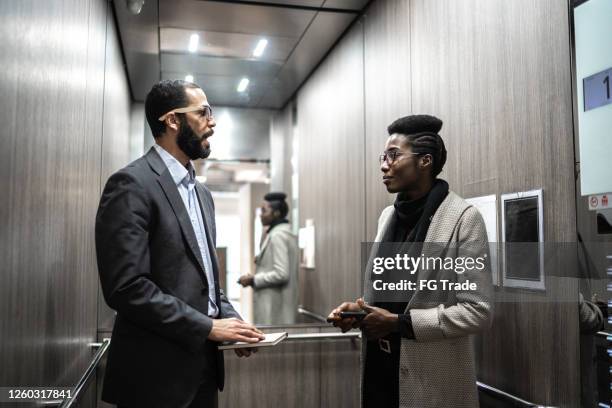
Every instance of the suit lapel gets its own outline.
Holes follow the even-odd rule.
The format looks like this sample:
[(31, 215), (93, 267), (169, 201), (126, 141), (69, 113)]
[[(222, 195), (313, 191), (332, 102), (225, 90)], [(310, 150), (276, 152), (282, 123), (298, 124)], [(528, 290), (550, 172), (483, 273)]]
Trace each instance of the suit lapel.
[(147, 153), (146, 157), (151, 167), (158, 175), (157, 180), (165, 194), (170, 204), (177, 219), (183, 235), (187, 243), (190, 250), (196, 259), (203, 273), (204, 269), (204, 264), (190, 218), (177, 187), (168, 170), (165, 164), (153, 147)]
[(183, 201), (173, 180), (168, 171), (167, 171), (158, 178), (158, 181), (171, 205), (171, 206), (178, 221), (182, 232), (185, 238), (189, 248), (203, 271), (205, 270), (204, 264), (190, 218)]

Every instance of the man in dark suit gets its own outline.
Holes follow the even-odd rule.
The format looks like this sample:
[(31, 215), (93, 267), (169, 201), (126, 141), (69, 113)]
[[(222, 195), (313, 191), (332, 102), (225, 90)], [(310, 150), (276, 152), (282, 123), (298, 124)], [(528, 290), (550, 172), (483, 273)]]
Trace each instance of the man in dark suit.
[[(208, 188), (197, 182), (191, 160), (208, 157), (210, 150), (208, 139), (213, 133), (215, 122), (205, 94), (199, 86), (185, 81), (163, 81), (153, 86), (146, 99), (145, 112), (156, 143), (147, 154), (111, 176), (104, 189), (96, 219), (96, 245), (99, 273), (105, 300), (117, 313), (107, 363), (102, 400), (131, 408), (217, 407), (217, 389), (222, 390), (224, 381), (223, 356), (217, 349), (218, 342), (227, 341), (258, 342), (264, 335), (253, 326), (242, 321), (219, 287), (218, 266), (215, 251), (216, 234), (213, 201)], [(249, 348), (236, 351), (239, 356), (249, 356)]]

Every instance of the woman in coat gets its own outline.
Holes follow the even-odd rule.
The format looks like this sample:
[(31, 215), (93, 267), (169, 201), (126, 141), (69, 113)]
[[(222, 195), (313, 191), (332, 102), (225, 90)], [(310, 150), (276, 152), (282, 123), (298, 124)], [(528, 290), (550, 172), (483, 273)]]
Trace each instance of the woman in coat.
[(261, 245), (260, 252), (255, 260), (256, 266), (255, 275), (243, 275), (238, 282), (244, 286), (252, 286), (254, 291), (253, 300), (253, 315), (255, 324), (264, 325), (292, 324), (296, 322), (297, 307), (297, 285), (299, 262), (299, 254), (297, 238), (292, 232), (290, 225), (287, 219), (288, 207), (285, 193), (267, 193), (261, 208), (261, 222), (267, 232)]
[[(357, 327), (365, 334), (362, 349), (362, 406), (391, 408), (478, 407), (478, 400), (473, 349), (470, 335), (481, 332), (491, 324), (492, 315), (490, 271), (488, 265), (488, 244), (484, 222), (478, 211), (449, 189), (447, 182), (437, 178), (446, 160), (446, 150), (439, 134), (443, 122), (429, 115), (414, 115), (398, 119), (388, 127), (389, 134), (381, 160), (382, 179), (389, 193), (398, 193), (394, 205), (384, 209), (379, 219), (376, 243), (366, 270), (364, 299), (344, 303), (332, 311), (329, 318), (344, 331)], [(457, 265), (459, 259), (476, 258), (482, 268), (457, 268), (442, 275), (438, 267), (415, 266), (414, 271), (400, 276), (415, 285), (404, 291), (378, 291), (387, 274), (373, 270), (377, 255), (390, 253), (389, 243), (397, 243), (392, 252), (430, 259), (449, 259)], [(451, 290), (441, 287), (441, 278), (454, 283), (469, 283), (469, 290), (464, 286)], [(339, 318), (342, 311), (363, 311), (367, 314), (361, 321), (354, 317)], [(437, 289), (418, 286), (421, 281), (437, 283)]]

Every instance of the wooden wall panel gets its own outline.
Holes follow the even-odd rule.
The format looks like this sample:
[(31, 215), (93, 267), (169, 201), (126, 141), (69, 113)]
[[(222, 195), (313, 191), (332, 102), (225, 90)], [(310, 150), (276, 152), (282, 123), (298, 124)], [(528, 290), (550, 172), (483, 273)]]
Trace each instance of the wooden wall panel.
[[(428, 112), (440, 117), (445, 123), (441, 133), (449, 152), (448, 162), (442, 175), (458, 193), (467, 197), (544, 188), (545, 238), (547, 242), (575, 242), (575, 215), (573, 174), (573, 161), (567, 3), (561, 0), (549, 0), (540, 2), (468, 1), (463, 2), (413, 0), (411, 4), (412, 83), (414, 112)], [(553, 300), (578, 298), (577, 281), (547, 277), (547, 293), (499, 289), (498, 299), (504, 294), (514, 302), (498, 303), (494, 327), (479, 340), (478, 355), (480, 380), (535, 402), (568, 407), (578, 405), (578, 332), (577, 303), (560, 303)]]
[(361, 23), (357, 23), (321, 65), (298, 94), (297, 103), (298, 114), (299, 186), (300, 225), (304, 225), (306, 219), (314, 219), (316, 239), (316, 269), (308, 271), (312, 297), (305, 299), (305, 306), (317, 313), (325, 315), (340, 302), (349, 299), (353, 299), (361, 293), (360, 244), (365, 238), (364, 185), (364, 119), (363, 96), (363, 29)]
[(378, 218), (383, 208), (393, 203), (395, 195), (389, 194), (382, 182), (382, 175), (378, 158), (384, 149), (384, 144), (388, 136), (387, 126), (398, 118), (412, 113), (411, 100), (410, 19), (410, 0), (380, 0), (373, 3), (365, 14), (364, 23), (365, 117), (365, 200), (366, 222), (366, 240), (373, 240), (376, 234)]

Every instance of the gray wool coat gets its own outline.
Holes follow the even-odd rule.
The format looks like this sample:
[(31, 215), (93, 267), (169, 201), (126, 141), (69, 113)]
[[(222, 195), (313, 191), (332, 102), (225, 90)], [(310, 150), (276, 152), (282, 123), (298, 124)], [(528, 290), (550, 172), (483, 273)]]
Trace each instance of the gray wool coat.
[(299, 257), (297, 238), (292, 232), (289, 224), (279, 224), (272, 229), (262, 244), (260, 252), (256, 259), (256, 268), (254, 278), (253, 315), (255, 324), (266, 325), (290, 324), (295, 323), (297, 312), (297, 296)]
[[(410, 312), (415, 339), (401, 339), (399, 380), (399, 392), (400, 408), (478, 407), (478, 400), (472, 335), (487, 329), (491, 325), (493, 311), (491, 274), (488, 261), (484, 270), (473, 270), (460, 274), (451, 273), (459, 283), (468, 280), (477, 284), (477, 291), (450, 291), (434, 294), (416, 290), (405, 309)], [(423, 251), (426, 256), (456, 257), (473, 255), (475, 251), (488, 256), (488, 241), (484, 222), (478, 210), (451, 191), (443, 201), (434, 215), (426, 237)], [(376, 242), (380, 242), (385, 233), (394, 212), (393, 205), (384, 209), (379, 219)], [(364, 283), (366, 301), (372, 298), (371, 264), (373, 255), (371, 255)], [(433, 278), (432, 272), (421, 268), (416, 272), (417, 280)], [(364, 336), (362, 351), (362, 383), (367, 341)], [(437, 243), (428, 247), (426, 243)]]

